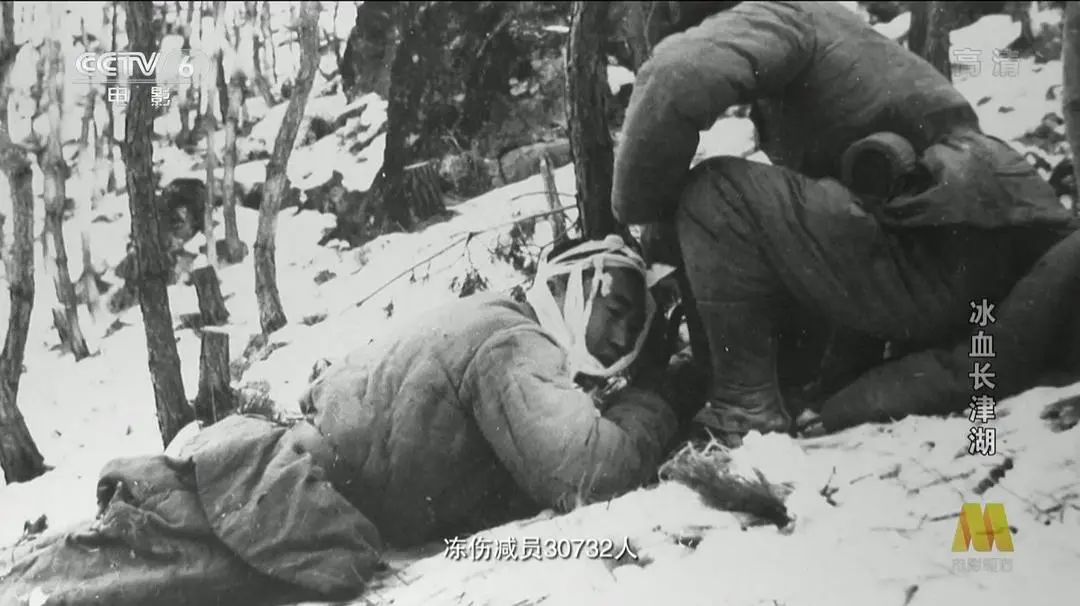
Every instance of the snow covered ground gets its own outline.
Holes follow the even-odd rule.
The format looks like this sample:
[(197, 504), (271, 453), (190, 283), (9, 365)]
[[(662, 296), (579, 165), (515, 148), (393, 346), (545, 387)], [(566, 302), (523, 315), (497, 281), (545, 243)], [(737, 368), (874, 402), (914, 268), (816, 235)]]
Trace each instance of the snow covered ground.
[[(362, 603), (395, 604), (584, 604), (867, 605), (947, 604), (966, 599), (989, 605), (1073, 603), (1070, 575), (1080, 568), (1080, 428), (1054, 434), (1039, 416), (1046, 404), (1080, 393), (1079, 384), (1063, 389), (1037, 388), (999, 405), (999, 455), (991, 459), (967, 456), (967, 419), (912, 418), (890, 425), (865, 426), (827, 437), (800, 441), (774, 436), (752, 440), (735, 454), (739, 469), (759, 468), (771, 482), (791, 482), (796, 488), (786, 502), (797, 520), (785, 533), (768, 526), (743, 529), (744, 519), (705, 506), (693, 491), (671, 482), (554, 518), (546, 515), (486, 532), (490, 538), (611, 539), (619, 548), (627, 537), (640, 558), (637, 565), (612, 566), (608, 561), (584, 558), (537, 562), (449, 561), (436, 544), (426, 559), (406, 553), (393, 573), (379, 580)], [(293, 409), (317, 358), (333, 358), (385, 334), (395, 325), (458, 296), (450, 287), (474, 266), (494, 290), (510, 290), (522, 277), (490, 253), (507, 235), (513, 220), (546, 210), (542, 182), (536, 177), (453, 206), (454, 217), (413, 234), (390, 234), (351, 251), (315, 245), (333, 217), (285, 209), (278, 222), (278, 278), (289, 325), (270, 336), (275, 349), (246, 372), (242, 382), (266, 381), (278, 405)], [(79, 363), (53, 349), (59, 344), (50, 322), (51, 286), (40, 278), (19, 402), (28, 424), (52, 471), (31, 482), (0, 487), (0, 547), (18, 540), (25, 522), (46, 514), (51, 529), (59, 529), (95, 514), (94, 489), (99, 470), (108, 459), (161, 451), (139, 310), (134, 308), (115, 318), (125, 326), (104, 338), (114, 318), (84, 319), (95, 355)], [(1022, 62), (1015, 77), (993, 76), (989, 49), (1009, 42), (999, 23), (980, 31), (977, 24), (970, 40), (986, 49), (981, 76), (958, 79), (958, 86), (977, 107), (987, 132), (1011, 140), (1037, 124), (1045, 112), (1060, 111), (1060, 101), (1046, 99), (1047, 88), (1060, 82), (1060, 62), (1037, 66)], [(957, 570), (950, 550), (962, 502), (1004, 502), (1014, 531), (1015, 553), (957, 554), (982, 564), (984, 556), (1011, 561), (1012, 572)], [(234, 358), (259, 330), (251, 257), (220, 271)], [(347, 177), (361, 184), (377, 169), (381, 142), (365, 151), (366, 162), (326, 146), (332, 136), (294, 153), (290, 176), (321, 172), (328, 161), (349, 163)], [(128, 227), (126, 197), (105, 199), (98, 213), (115, 219), (94, 224), (95, 255), (113, 266), (123, 253)], [(725, 118), (704, 136), (700, 155), (745, 154), (753, 150), (753, 131), (747, 119)], [(191, 330), (176, 331), (188, 397), (195, 397), (200, 340)], [(194, 289), (180, 284), (169, 289), (173, 316), (197, 310)], [(975, 488), (1007, 456), (1014, 462), (1006, 476), (982, 495)], [(253, 243), (256, 213), (238, 208), (241, 239)], [(573, 194), (572, 168), (555, 172), (559, 192)], [(541, 219), (532, 240), (539, 246), (550, 241), (550, 227)], [(435, 255), (469, 231), (496, 228)], [(0, 297), (0, 317), (6, 317), (7, 297)], [(247, 167), (257, 181), (262, 163)], [(78, 242), (77, 231), (69, 232), (69, 247)]]

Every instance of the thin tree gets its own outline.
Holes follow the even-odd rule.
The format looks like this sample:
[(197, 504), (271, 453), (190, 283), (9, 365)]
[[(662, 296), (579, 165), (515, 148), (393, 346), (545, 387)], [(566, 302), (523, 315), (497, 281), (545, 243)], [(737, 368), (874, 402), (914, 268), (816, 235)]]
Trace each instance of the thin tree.
[[(81, 289), (85, 294), (87, 308), (92, 318), (97, 314), (99, 302), (98, 276), (93, 266), (92, 255), (91, 214), (98, 205), (101, 195), (97, 182), (99, 163), (97, 141), (100, 137), (98, 131), (95, 118), (97, 87), (88, 86), (79, 142), (80, 155), (79, 168), (91, 186), (87, 203), (78, 205), (78, 211), (82, 260), (82, 271), (78, 281)], [(85, 52), (91, 52), (91, 47), (85, 25), (85, 20), (80, 20), (82, 44)]]
[[(116, 191), (116, 186), (114, 145), (116, 141), (115, 130), (115, 109), (110, 99), (106, 95), (105, 104), (107, 116), (107, 122), (104, 136), (105, 140), (105, 154), (108, 164), (108, 174), (106, 186), (106, 191)], [(114, 53), (117, 49), (117, 26), (118, 4), (115, 0), (103, 7), (105, 25), (109, 28), (111, 40), (109, 50)]]
[[(223, 153), (223, 211), (225, 230), (223, 257), (226, 263), (239, 263), (247, 254), (246, 246), (239, 238), (236, 213), (235, 168), (237, 160), (236, 138), (243, 99), (243, 92), (239, 80), (237, 47), (222, 46), (222, 53), (227, 47), (230, 55), (229, 63), (232, 67), (232, 75), (227, 82), (228, 101), (225, 117), (225, 145)], [(234, 32), (234, 37), (238, 36), (240, 32)]]
[(606, 34), (606, 25), (609, 2), (591, 2), (575, 1), (572, 6), (571, 25), (566, 67), (567, 75), (567, 106), (568, 126), (577, 187), (577, 201), (582, 233), (591, 238), (621, 232), (624, 228), (615, 221), (611, 205), (614, 159), (613, 143), (606, 119), (608, 87), (606, 73), (607, 62), (602, 50)]
[(954, 10), (948, 2), (932, 1), (934, 2), (911, 2), (911, 23), (908, 36), (908, 48), (926, 60), (948, 79), (952, 80), (949, 36), (955, 20)]
[(17, 406), (17, 397), (35, 292), (33, 246), (33, 195), (31, 163), (22, 149), (13, 144), (8, 133), (8, 95), (7, 75), (18, 51), (14, 41), (14, 1), (4, 0), (0, 3), (0, 121), (0, 168), (8, 179), (13, 209), (13, 244), (8, 266), (10, 308), (7, 333), (0, 359), (0, 465), (7, 483), (27, 481), (43, 474), (46, 470), (43, 459)]
[[(193, 82), (188, 82), (181, 92), (178, 107), (180, 122), (180, 132), (177, 137), (176, 142), (178, 147), (182, 148), (188, 145), (193, 141), (191, 123), (191, 108), (194, 103), (194, 86)], [(191, 51), (191, 38), (193, 31), (193, 20), (195, 12), (194, 0), (188, 0), (187, 5), (186, 21), (182, 29), (182, 51)]]
[(225, 232), (223, 258), (226, 263), (238, 263), (247, 255), (247, 246), (239, 239), (236, 210), (235, 168), (237, 160), (237, 149), (236, 142), (240, 110), (242, 103), (242, 90), (235, 75), (230, 79), (229, 90), (230, 100), (226, 118), (225, 141), (223, 164), (223, 209)]
[[(215, 171), (217, 164), (215, 137), (215, 132), (219, 125), (214, 107), (218, 99), (218, 77), (214, 76), (204, 76), (205, 91), (204, 95), (205, 107), (202, 111), (203, 116), (202, 127), (204, 128), (206, 149), (205, 161), (206, 173), (206, 200), (203, 220), (207, 262), (212, 268), (217, 266), (217, 250), (214, 231), (214, 203), (217, 198)], [(220, 0), (215, 0), (213, 4), (213, 34), (207, 38), (212, 48), (208, 49), (212, 59), (211, 63), (216, 72), (221, 70), (221, 37), (223, 33), (222, 24), (222, 15), (225, 4)]]
[(287, 166), (305, 109), (319, 60), (318, 49), (318, 23), (319, 1), (305, 0), (301, 4), (301, 8), (298, 26), (301, 50), (300, 67), (283, 121), (275, 141), (274, 148), (266, 169), (265, 196), (260, 206), (258, 228), (254, 246), (255, 286), (263, 334), (270, 334), (284, 326), (287, 322), (281, 303), (276, 281), (275, 239), (278, 214), (285, 191)]
[(336, 65), (341, 63), (341, 40), (337, 33), (338, 20), (339, 16), (340, 2), (335, 0), (330, 30), (327, 33), (328, 45), (333, 53)]
[[(38, 47), (35, 59), (35, 71), (37, 86), (31, 88), (30, 95), (33, 102), (33, 109), (30, 124), (35, 124), (39, 118), (46, 114), (48, 105), (45, 99), (46, 82), (48, 75), (49, 54), (47, 50), (47, 42)], [(50, 235), (51, 223), (46, 219), (39, 234), (42, 263), (46, 265), (50, 262)], [(29, 140), (32, 146), (31, 148), (38, 160), (39, 167), (43, 165), (41, 157), (44, 153), (44, 144), (40, 139), (39, 134), (36, 130), (31, 133)], [(32, 14), (36, 15), (36, 4)]]
[(1066, 4), (1063, 32), (1063, 50), (1062, 54), (1064, 99), (1063, 100), (1063, 113), (1065, 121), (1067, 137), (1072, 158), (1074, 177), (1073, 199), (1072, 206), (1074, 214), (1080, 215), (1080, 199), (1076, 192), (1080, 185), (1080, 3), (1070, 2)]
[[(70, 275), (63, 227), (66, 196), (66, 182), (71, 171), (62, 154), (62, 135), (64, 92), (64, 64), (61, 43), (57, 38), (46, 41), (46, 62), (43, 92), (47, 105), (47, 112), (50, 128), (44, 149), (39, 152), (39, 164), (42, 171), (45, 207), (45, 218), (53, 241), (52, 252), (56, 270), (53, 278), (61, 313), (55, 314), (58, 321), (61, 337), (78, 361), (91, 355), (82, 333), (78, 313), (75, 291)], [(51, 15), (53, 32), (62, 31), (63, 11), (54, 6)]]
[[(194, 419), (193, 409), (187, 403), (177, 351), (167, 290), (172, 269), (165, 256), (161, 209), (154, 190), (152, 176), (153, 149), (151, 143), (153, 113), (149, 85), (133, 84), (126, 114), (125, 139), (122, 151), (127, 170), (128, 195), (136, 262), (135, 266), (138, 297), (144, 322), (149, 367), (153, 385), (158, 422), (163, 442), (166, 446), (181, 428)], [(157, 44), (152, 27), (152, 4), (135, 0), (127, 1), (127, 28), (131, 50), (148, 54), (157, 50)]]
[(609, 18), (615, 25), (614, 37), (616, 57), (622, 65), (636, 73), (642, 64), (648, 59), (651, 48), (650, 41), (654, 39), (650, 34), (650, 26), (658, 19), (654, 18), (658, 11), (657, 6), (661, 2), (651, 1), (625, 1), (613, 2), (610, 8)]
[(245, 16), (251, 32), (252, 44), (253, 81), (256, 89), (263, 98), (268, 107), (273, 106), (276, 102), (270, 85), (265, 74), (265, 47), (260, 33), (257, 3), (251, 0), (246, 0), (245, 5)]
[[(204, 84), (203, 79), (209, 76), (201, 70), (195, 73), (194, 82), (197, 84), (189, 89), (195, 97), (192, 105), (195, 109), (196, 114), (194, 119), (193, 133), (193, 142), (196, 137), (194, 132), (198, 130), (198, 125), (201, 125), (203, 118), (203, 104)], [(198, 33), (196, 37), (200, 48), (204, 48), (206, 44), (206, 38), (204, 30), (205, 22), (204, 16), (206, 11), (204, 2), (200, 0), (194, 6), (196, 10), (196, 20), (198, 28)]]
[(273, 39), (273, 31), (271, 27), (271, 5), (268, 0), (263, 2), (262, 10), (259, 15), (260, 21), (260, 25), (263, 41), (266, 46), (264, 53), (264, 60), (268, 62), (267, 66), (268, 70), (264, 70), (264, 74), (269, 70), (269, 76), (271, 80), (271, 86), (276, 86), (278, 81), (278, 74), (276, 44)]
[(514, 4), (501, 2), (475, 2), (475, 8), (467, 13), (465, 35), (461, 37), (461, 46), (467, 59), (460, 62), (465, 64), (464, 75), (464, 98), (462, 104), (460, 123), (460, 134), (463, 139), (473, 140), (484, 125), (489, 123), (492, 107), (498, 98), (507, 92), (514, 63), (520, 59), (509, 25), (515, 20)]

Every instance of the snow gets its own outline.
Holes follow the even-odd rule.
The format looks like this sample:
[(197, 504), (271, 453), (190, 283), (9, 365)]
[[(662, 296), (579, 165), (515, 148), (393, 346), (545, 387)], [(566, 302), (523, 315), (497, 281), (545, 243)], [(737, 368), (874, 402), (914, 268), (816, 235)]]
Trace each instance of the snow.
[(887, 23), (879, 23), (874, 25), (874, 28), (883, 35), (893, 40), (898, 40), (906, 35), (910, 28), (911, 16), (911, 12), (905, 12), (899, 15)]
[(612, 94), (617, 94), (622, 87), (628, 84), (634, 84), (635, 74), (630, 70), (624, 67), (610, 64), (607, 68), (607, 77), (609, 85)]
[[(615, 567), (589, 558), (528, 563), (448, 562), (438, 545), (427, 551), (389, 554), (399, 563), (393, 575), (378, 579), (363, 604), (508, 603), (545, 597), (545, 604), (661, 603), (746, 605), (773, 604), (826, 605), (905, 604), (905, 594), (916, 588), (911, 604), (946, 604), (965, 599), (987, 604), (1062, 604), (1072, 592), (1070, 578), (1080, 564), (1078, 496), (1079, 429), (1053, 434), (1038, 415), (1048, 403), (1080, 393), (1080, 384), (1062, 389), (1036, 388), (999, 404), (999, 457), (967, 457), (967, 419), (910, 418), (889, 425), (870, 425), (811, 440), (755, 435), (733, 454), (733, 468), (746, 476), (758, 468), (771, 482), (791, 482), (795, 489), (786, 502), (796, 521), (785, 533), (768, 526), (744, 528), (745, 518), (706, 507), (692, 490), (671, 482), (554, 518), (549, 514), (486, 531), (486, 537), (609, 538), (619, 546), (627, 536), (648, 565)], [(246, 371), (242, 383), (267, 381), (272, 399), (284, 410), (294, 410), (315, 360), (335, 357), (386, 335), (419, 314), (456, 297), (449, 284), (474, 264), (495, 290), (509, 290), (523, 278), (489, 253), (516, 219), (547, 210), (539, 176), (452, 206), (454, 217), (414, 233), (387, 234), (353, 251), (315, 245), (334, 218), (314, 212), (287, 209), (279, 216), (277, 248), (278, 279), (289, 324), (270, 338), (281, 347)], [(58, 351), (49, 310), (52, 289), (39, 258), (37, 295), (18, 403), (51, 471), (30, 482), (0, 486), (0, 547), (19, 539), (24, 521), (47, 515), (52, 530), (94, 516), (97, 473), (111, 458), (162, 452), (147, 366), (141, 316), (137, 307), (119, 315), (125, 326), (107, 338), (102, 336), (114, 318), (81, 316), (95, 355), (78, 363)], [(976, 106), (986, 131), (1009, 140), (1023, 133), (1061, 103), (1044, 98), (1048, 86), (1060, 83), (1061, 63), (1023, 64), (1014, 79), (993, 76), (988, 62), (981, 75), (958, 79), (957, 86)], [(1012, 559), (1014, 572), (955, 572), (950, 547), (961, 503), (1002, 502), (1015, 529), (1016, 553), (986, 555)], [(314, 183), (330, 169), (342, 171), (351, 189), (366, 189), (381, 159), (381, 139), (357, 156), (342, 151), (335, 135), (295, 150), (288, 172), (295, 183)], [(230, 317), (227, 327), (234, 358), (259, 331), (251, 257), (219, 271)], [(93, 223), (95, 262), (112, 267), (122, 257), (129, 227), (126, 196), (108, 196), (96, 213), (114, 220)], [(745, 118), (723, 118), (703, 136), (698, 158), (721, 153), (763, 158), (754, 148), (752, 124)], [(191, 330), (176, 331), (187, 396), (195, 396), (200, 341)], [(954, 42), (990, 49), (1010, 34), (994, 20), (954, 32)], [(161, 147), (154, 151), (171, 173), (202, 175), (193, 157)], [(169, 289), (173, 317), (197, 310), (193, 288), (179, 284)], [(1006, 454), (1016, 464), (998, 484), (979, 496), (974, 488)], [(238, 166), (237, 181), (250, 185), (265, 178), (265, 160)], [(284, 105), (268, 109), (259, 139), (271, 146)], [(239, 208), (240, 239), (253, 243), (258, 214)], [(559, 192), (575, 191), (571, 166), (555, 171)], [(308, 113), (341, 108), (342, 99), (314, 98)], [(550, 241), (550, 227), (540, 219), (533, 240), (539, 245)], [(361, 119), (377, 125), (385, 109), (374, 103)], [(78, 230), (71, 222), (64, 228), (70, 253), (78, 243)], [(495, 226), (470, 241), (435, 254), (466, 234)], [(682, 536), (701, 537), (694, 549), (675, 543)], [(831, 506), (820, 493), (826, 484), (837, 489)], [(325, 314), (324, 320), (307, 327), (300, 319)], [(327, 270), (336, 276), (318, 285), (314, 278)], [(0, 297), (0, 318), (6, 317), (7, 297)], [(1041, 513), (1063, 503), (1058, 514)]]
[(981, 52), (983, 59), (989, 63), (992, 51), (1004, 49), (1021, 34), (1021, 24), (1017, 21), (1013, 21), (1009, 15), (987, 15), (976, 22), (963, 28), (953, 30), (950, 34), (950, 45), (954, 52), (958, 53), (964, 50), (971, 49)]
[[(1038, 388), (999, 406), (1002, 454), (993, 459), (966, 455), (967, 419), (910, 418), (890, 425), (871, 425), (816, 439), (797, 441), (781, 436), (758, 437), (732, 453), (745, 476), (756, 467), (772, 482), (793, 482), (796, 490), (786, 500), (795, 523), (781, 532), (771, 525), (746, 528), (736, 515), (709, 508), (690, 490), (672, 482), (575, 511), (565, 516), (511, 524), (482, 533), (485, 538), (583, 539), (612, 537), (618, 546), (628, 536), (644, 567), (624, 565), (609, 573), (597, 562), (586, 558), (529, 563), (449, 562), (443, 554), (402, 567), (378, 584), (367, 598), (373, 604), (501, 603), (498, 598), (559, 604), (662, 603), (746, 605), (771, 604), (823, 605), (884, 603), (903, 604), (905, 592), (915, 586), (915, 604), (944, 604), (960, 598), (982, 604), (1061, 603), (1080, 556), (1076, 548), (1078, 516), (1066, 506), (1064, 522), (1040, 512), (1076, 496), (1076, 466), (1080, 451), (1074, 432), (1050, 433), (1039, 417), (1043, 402), (1080, 394), (1080, 384), (1064, 389)], [(960, 506), (963, 502), (1003, 502), (1014, 528), (1015, 553), (957, 554), (950, 552)], [(985, 556), (1012, 559), (1013, 572), (953, 572), (953, 557), (972, 558)], [(1016, 463), (999, 484), (980, 496), (973, 489), (1005, 455)], [(675, 544), (676, 537), (700, 536), (696, 550)], [(820, 492), (825, 485), (835, 488), (830, 506)], [(541, 583), (558, 575), (559, 584)]]

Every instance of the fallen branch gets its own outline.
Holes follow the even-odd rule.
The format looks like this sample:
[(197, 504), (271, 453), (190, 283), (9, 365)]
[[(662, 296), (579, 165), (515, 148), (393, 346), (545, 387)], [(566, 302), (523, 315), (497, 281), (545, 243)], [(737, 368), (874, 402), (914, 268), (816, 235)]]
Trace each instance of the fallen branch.
[[(474, 238), (484, 233), (519, 223), (526, 220), (540, 218), (559, 213), (578, 210), (577, 206), (564, 206), (555, 210), (517, 218), (507, 222), (462, 234), (457, 238), (439, 250), (407, 267), (388, 281), (384, 282), (372, 292), (355, 303), (353, 307), (360, 307), (393, 284), (423, 265), (462, 243), (467, 244)], [(359, 273), (365, 268), (361, 267), (353, 270), (353, 274)]]
[[(577, 210), (576, 206), (567, 206), (556, 209), (518, 218), (511, 221), (492, 226), (479, 230), (471, 231), (458, 237), (448, 245), (402, 271), (354, 304), (355, 308), (361, 306), (394, 283), (412, 272), (419, 267), (429, 262), (460, 244), (466, 243), (475, 237), (482, 234), (527, 220), (546, 217), (553, 214), (565, 212), (571, 210)], [(361, 267), (353, 271), (354, 276), (365, 268)]]
[[(510, 199), (511, 201), (515, 201), (519, 199), (531, 196), (535, 196), (542, 195), (546, 196), (549, 195), (547, 191), (543, 191), (539, 192), (530, 192), (519, 194), (515, 196)], [(555, 193), (559, 196), (566, 197), (576, 199), (574, 195), (569, 194), (565, 193), (557, 192)], [(567, 209), (572, 208), (577, 209), (575, 207), (563, 207)]]
[(734, 474), (729, 469), (730, 460), (729, 450), (713, 440), (701, 447), (688, 443), (670, 459), (661, 466), (658, 475), (661, 480), (678, 482), (696, 491), (707, 505), (722, 511), (747, 513), (783, 529), (791, 520), (784, 501), (790, 491), (789, 487), (769, 483), (760, 471), (755, 470), (757, 478), (751, 480)]
[[(541, 171), (545, 186), (545, 190), (548, 200), (549, 207), (554, 210), (560, 208), (559, 198), (559, 194), (554, 177), (551, 160), (548, 154), (544, 153), (541, 157)], [(558, 239), (566, 230), (563, 214), (557, 213), (551, 216), (551, 220), (554, 236)]]

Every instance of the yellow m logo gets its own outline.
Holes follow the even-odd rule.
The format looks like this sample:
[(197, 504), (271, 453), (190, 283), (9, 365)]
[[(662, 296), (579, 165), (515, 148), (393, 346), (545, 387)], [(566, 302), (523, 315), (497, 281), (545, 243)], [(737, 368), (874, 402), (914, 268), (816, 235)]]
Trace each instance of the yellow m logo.
[(987, 503), (984, 510), (978, 503), (968, 503), (963, 505), (960, 515), (952, 549), (953, 552), (967, 552), (972, 545), (977, 552), (990, 552), (996, 542), (998, 551), (1005, 552), (1013, 552), (1014, 548), (1010, 529), (1003, 504), (999, 503)]

